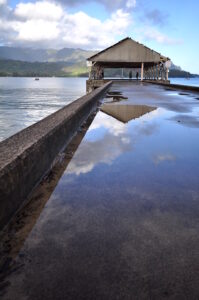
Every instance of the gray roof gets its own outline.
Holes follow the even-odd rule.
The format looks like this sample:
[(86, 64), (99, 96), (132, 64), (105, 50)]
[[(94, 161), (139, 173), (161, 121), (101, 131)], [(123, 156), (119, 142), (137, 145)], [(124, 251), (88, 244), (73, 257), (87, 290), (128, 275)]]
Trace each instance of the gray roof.
[(143, 62), (148, 66), (156, 64), (166, 61), (170, 59), (164, 56), (159, 53), (149, 48), (144, 45), (139, 43), (128, 37), (107, 48), (88, 58), (87, 60), (94, 62), (106, 67), (137, 67), (141, 65), (139, 64)]

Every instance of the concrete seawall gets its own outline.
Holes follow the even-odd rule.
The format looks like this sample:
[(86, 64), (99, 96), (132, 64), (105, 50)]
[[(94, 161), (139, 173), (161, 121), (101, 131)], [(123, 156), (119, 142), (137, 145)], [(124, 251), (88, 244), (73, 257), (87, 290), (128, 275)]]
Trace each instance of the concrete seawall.
[(2, 229), (9, 221), (12, 216), (27, 198), (30, 193), (49, 169), (56, 157), (64, 147), (66, 147), (76, 132), (79, 127), (87, 118), (93, 109), (95, 109), (98, 101), (104, 94), (111, 84), (111, 81), (91, 93), (84, 96), (37, 123), (25, 129), (4, 141), (0, 143), (0, 229)]

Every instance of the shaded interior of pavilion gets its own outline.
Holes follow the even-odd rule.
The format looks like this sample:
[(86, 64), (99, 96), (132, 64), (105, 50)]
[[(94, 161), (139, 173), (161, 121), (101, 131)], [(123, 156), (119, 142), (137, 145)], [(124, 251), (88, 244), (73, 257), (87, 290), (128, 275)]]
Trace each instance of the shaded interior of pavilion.
[(169, 69), (165, 63), (160, 61), (161, 62), (155, 63), (148, 62), (140, 63), (136, 63), (114, 62), (108, 62), (110, 63), (99, 62), (93, 63), (90, 70), (89, 77), (90, 80), (100, 80), (108, 78), (129, 79), (137, 79), (136, 75), (138, 75), (138, 79), (141, 80), (155, 80), (168, 81)]

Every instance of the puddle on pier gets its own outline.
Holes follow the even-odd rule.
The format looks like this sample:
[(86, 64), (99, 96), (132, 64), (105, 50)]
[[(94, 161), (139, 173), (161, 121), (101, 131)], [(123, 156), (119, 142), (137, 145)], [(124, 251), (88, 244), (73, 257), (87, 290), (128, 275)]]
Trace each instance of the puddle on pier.
[(188, 119), (197, 117), (199, 113), (199, 102), (194, 98), (196, 94), (184, 95), (174, 94), (160, 86), (126, 83), (113, 85), (109, 93), (117, 91), (129, 99), (116, 103), (104, 104), (92, 123), (73, 157), (65, 166), (66, 168), (55, 188), (50, 194), (44, 208), (22, 244), (16, 259), (16, 266), (23, 265), (20, 269), (8, 275), (6, 280), (10, 285), (5, 288), (3, 299), (14, 299), (17, 294), (19, 299), (64, 299), (67, 294), (67, 299), (132, 299), (132, 294), (135, 299), (161, 299), (168, 297), (175, 299), (197, 299), (199, 292), (198, 284), (199, 280), (199, 238), (198, 234), (199, 222), (199, 157), (198, 126), (188, 126)]
[(122, 95), (121, 92), (115, 91), (111, 91), (107, 92), (107, 94), (105, 100), (104, 98), (104, 103), (111, 103), (118, 102), (128, 99), (128, 98)]
[(180, 92), (179, 95), (188, 96), (191, 94), (187, 93)]

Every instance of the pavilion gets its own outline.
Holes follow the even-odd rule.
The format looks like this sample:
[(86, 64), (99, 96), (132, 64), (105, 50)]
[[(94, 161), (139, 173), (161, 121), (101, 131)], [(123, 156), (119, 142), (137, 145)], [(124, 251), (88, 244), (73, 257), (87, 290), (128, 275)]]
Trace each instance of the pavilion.
[(128, 37), (115, 44), (103, 50), (92, 56), (87, 59), (87, 64), (91, 67), (89, 76), (89, 80), (87, 82), (87, 91), (93, 90), (95, 88), (102, 85), (104, 82), (104, 68), (125, 68), (136, 69), (140, 68), (141, 70), (140, 75), (141, 81), (146, 80), (155, 80), (167, 83), (169, 83), (168, 79), (168, 75), (169, 69), (171, 63), (170, 59), (151, 49), (142, 44), (139, 43)]

